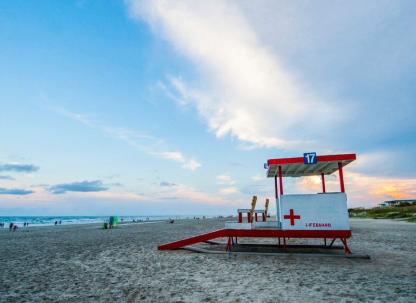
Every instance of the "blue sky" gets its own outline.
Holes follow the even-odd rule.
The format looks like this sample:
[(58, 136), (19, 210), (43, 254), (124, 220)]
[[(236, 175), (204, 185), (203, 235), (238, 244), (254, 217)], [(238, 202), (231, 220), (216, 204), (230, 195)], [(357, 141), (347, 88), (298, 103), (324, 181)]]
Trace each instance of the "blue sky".
[[(0, 141), (0, 215), (76, 214), (231, 214), (235, 208), (248, 206), (251, 195), (257, 194), (262, 198), (273, 196), (273, 182), (265, 178), (263, 163), (270, 158), (302, 155), (306, 150), (321, 153), (357, 152), (358, 160), (346, 168), (347, 188), (350, 206), (372, 206), (386, 199), (416, 196), (415, 153), (416, 41), (416, 6), (413, 1), (258, 1), (255, 6), (252, 1), (85, 1), (2, 1), (0, 5)], [(319, 179), (310, 178), (299, 180), (287, 180), (288, 192), (315, 192), (319, 190)], [(336, 191), (336, 176), (329, 179), (329, 187)]]

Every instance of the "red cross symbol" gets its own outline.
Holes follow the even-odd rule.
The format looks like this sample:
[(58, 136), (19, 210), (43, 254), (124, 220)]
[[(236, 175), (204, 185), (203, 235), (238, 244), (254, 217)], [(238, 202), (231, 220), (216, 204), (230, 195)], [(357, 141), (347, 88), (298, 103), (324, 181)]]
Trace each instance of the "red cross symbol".
[(294, 215), (294, 210), (292, 209), (290, 209), (290, 214), (288, 215), (284, 215), (284, 219), (290, 219), (290, 225), (295, 225), (295, 219), (299, 219), (301, 218), (300, 215)]

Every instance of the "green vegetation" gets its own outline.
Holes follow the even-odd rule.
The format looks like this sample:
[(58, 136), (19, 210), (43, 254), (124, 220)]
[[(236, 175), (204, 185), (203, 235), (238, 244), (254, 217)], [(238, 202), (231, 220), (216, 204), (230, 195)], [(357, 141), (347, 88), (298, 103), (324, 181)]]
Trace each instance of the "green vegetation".
[(359, 208), (352, 208), (348, 210), (350, 217), (363, 218), (386, 219), (402, 219), (406, 221), (416, 223), (416, 205), (404, 205), (385, 207), (377, 207), (369, 209)]

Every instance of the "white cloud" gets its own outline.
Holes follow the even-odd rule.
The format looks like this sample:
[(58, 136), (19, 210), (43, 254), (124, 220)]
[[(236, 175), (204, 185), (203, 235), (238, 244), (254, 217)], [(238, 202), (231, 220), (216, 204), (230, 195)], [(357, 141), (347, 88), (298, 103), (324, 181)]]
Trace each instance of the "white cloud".
[(223, 175), (218, 175), (216, 178), (218, 183), (220, 184), (227, 185), (234, 185), (236, 183), (230, 175), (226, 174), (221, 174)]
[(226, 195), (239, 193), (238, 189), (235, 187), (228, 187), (220, 189), (219, 193), (224, 194)]
[(175, 152), (167, 152), (155, 153), (157, 154), (163, 158), (167, 159), (172, 160), (181, 164), (183, 168), (194, 171), (202, 165), (199, 162), (192, 158), (186, 158), (182, 153), (178, 151), (173, 151)]
[(182, 166), (187, 169), (192, 171), (197, 169), (197, 168), (201, 167), (201, 164), (197, 161), (194, 159), (188, 159)]
[(207, 192), (201, 191), (190, 186), (181, 184), (176, 186), (173, 191), (166, 192), (164, 195), (159, 196), (159, 199), (163, 200), (167, 196), (178, 199), (193, 201), (206, 204), (219, 204), (219, 205), (231, 203), (233, 201), (229, 201), (215, 194)]
[(180, 162), (184, 161), (184, 158), (181, 152), (163, 152), (159, 154), (162, 157), (166, 159), (174, 160), (175, 161)]
[(140, 151), (145, 152), (148, 154), (179, 163), (185, 169), (193, 171), (202, 166), (195, 158), (185, 156), (181, 151), (166, 151), (167, 147), (163, 139), (144, 133), (121, 127), (115, 127), (102, 124), (92, 119), (86, 115), (72, 112), (62, 108), (53, 108), (54, 111), (66, 117), (83, 124), (89, 127), (97, 129), (112, 137), (122, 141), (126, 143), (130, 146)]
[[(288, 71), (280, 61), (278, 56), (272, 53), (258, 38), (255, 31), (235, 4), (227, 1), (142, 1), (130, 1), (130, 10), (134, 16), (146, 21), (173, 44), (177, 51), (189, 58), (199, 70), (203, 78), (203, 85), (197, 89), (189, 87), (184, 81), (177, 77), (170, 77), (169, 82), (171, 90), (168, 94), (176, 93), (174, 100), (181, 105), (192, 104), (211, 129), (219, 137), (230, 135), (256, 146), (290, 148), (304, 144), (311, 132), (315, 132), (331, 122), (330, 108), (322, 103), (297, 80), (294, 74)], [(292, 134), (296, 134), (296, 140), (289, 139)], [(306, 119), (320, 115), (318, 119)]]
[[(100, 201), (112, 201), (120, 202), (124, 201), (149, 203), (152, 204), (153, 202), (160, 203), (168, 201), (188, 201), (195, 203), (195, 207), (198, 208), (198, 205), (220, 205), (237, 206), (241, 201), (234, 199), (230, 200), (218, 193), (213, 193), (201, 190), (192, 186), (184, 184), (176, 184), (173, 186), (168, 186), (162, 187), (158, 184), (157, 186), (149, 186), (145, 193), (138, 193), (133, 191), (117, 190), (112, 190), (97, 192), (68, 192), (62, 195), (55, 195), (47, 190), (47, 186), (39, 185), (30, 187), (32, 194), (24, 196), (10, 195), (0, 195), (0, 201), (4, 206), (11, 205), (18, 205), (15, 203), (20, 203), (19, 205), (33, 206), (41, 203), (46, 205), (60, 203), (71, 200), (74, 201), (81, 199), (88, 199)], [(234, 192), (231, 188), (230, 190), (226, 190), (221, 194), (228, 194)], [(14, 182), (18, 186), (22, 188), (23, 184)]]

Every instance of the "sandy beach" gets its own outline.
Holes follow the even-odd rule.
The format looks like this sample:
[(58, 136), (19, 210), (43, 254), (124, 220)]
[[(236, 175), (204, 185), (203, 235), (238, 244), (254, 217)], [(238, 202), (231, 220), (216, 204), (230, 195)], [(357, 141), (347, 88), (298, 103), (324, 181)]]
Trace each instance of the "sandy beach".
[(66, 226), (22, 228), (15, 232), (0, 229), (0, 302), (250, 302), (416, 302), (416, 224), (387, 220), (359, 219), (351, 220), (353, 236), (349, 243), (353, 252), (369, 254), (372, 260), (321, 257), (267, 256), (238, 256), (199, 254), (186, 251), (157, 251), (156, 245), (225, 226), (223, 219), (177, 221), (174, 225), (163, 222), (148, 224), (136, 224), (122, 225), (112, 230), (103, 230), (100, 225), (92, 224)]

